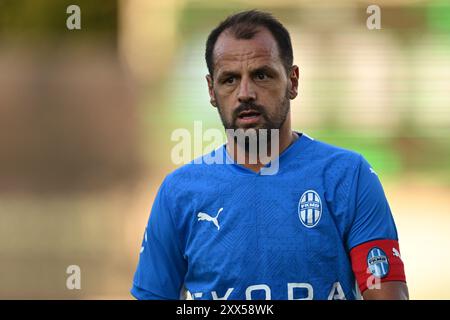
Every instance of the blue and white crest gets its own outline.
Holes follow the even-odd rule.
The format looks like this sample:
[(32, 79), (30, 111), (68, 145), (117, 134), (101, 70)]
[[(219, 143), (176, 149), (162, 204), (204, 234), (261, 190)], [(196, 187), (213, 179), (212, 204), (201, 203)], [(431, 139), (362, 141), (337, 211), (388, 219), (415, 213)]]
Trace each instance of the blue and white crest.
[(367, 258), (367, 264), (370, 271), (374, 276), (380, 278), (384, 278), (389, 272), (389, 262), (387, 256), (383, 250), (377, 247), (373, 247), (369, 252)]
[(304, 192), (300, 198), (298, 206), (298, 215), (300, 220), (305, 227), (311, 228), (317, 225), (322, 215), (322, 205), (320, 197), (314, 190), (308, 190)]

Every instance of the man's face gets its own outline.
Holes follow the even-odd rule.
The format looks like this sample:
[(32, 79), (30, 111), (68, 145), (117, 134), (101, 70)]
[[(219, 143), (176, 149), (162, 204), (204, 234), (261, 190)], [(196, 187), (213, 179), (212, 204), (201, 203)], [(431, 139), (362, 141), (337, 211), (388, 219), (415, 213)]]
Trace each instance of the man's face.
[(219, 36), (214, 49), (214, 66), (213, 79), (209, 74), (207, 77), (211, 103), (218, 108), (223, 125), (227, 129), (280, 129), (289, 114), (290, 104), (289, 99), (293, 99), (297, 93), (298, 68), (294, 67), (291, 74), (287, 74), (279, 55), (277, 43), (271, 33), (266, 28), (262, 28), (252, 39), (237, 39), (230, 33), (226, 31)]

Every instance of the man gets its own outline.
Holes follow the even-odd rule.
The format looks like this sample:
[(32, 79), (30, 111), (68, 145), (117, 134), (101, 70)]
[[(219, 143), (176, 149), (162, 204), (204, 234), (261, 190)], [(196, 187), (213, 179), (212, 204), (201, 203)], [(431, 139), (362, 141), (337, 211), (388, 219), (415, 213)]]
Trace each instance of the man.
[[(217, 108), (228, 135), (227, 143), (211, 153), (209, 157), (224, 156), (227, 161), (223, 164), (194, 161), (176, 170), (166, 177), (159, 190), (150, 215), (131, 292), (137, 299), (178, 299), (186, 289), (193, 299), (357, 299), (361, 291), (364, 299), (408, 299), (408, 294), (395, 224), (381, 185), (375, 172), (361, 155), (317, 141), (304, 134), (292, 131), (290, 117), (290, 100), (297, 97), (299, 70), (294, 64), (290, 36), (286, 29), (269, 14), (257, 11), (245, 11), (229, 17), (211, 32), (207, 41), (205, 56), (209, 71), (207, 82), (212, 105)], [(267, 144), (271, 161), (263, 161), (259, 154), (256, 161), (248, 161), (253, 153), (250, 139), (239, 140), (239, 135), (231, 136), (232, 129), (242, 132), (256, 131), (258, 135), (258, 150)], [(273, 162), (279, 163), (276, 172), (261, 174)], [(239, 152), (246, 154), (243, 163), (236, 161)], [(267, 128), (273, 134), (259, 135)]]

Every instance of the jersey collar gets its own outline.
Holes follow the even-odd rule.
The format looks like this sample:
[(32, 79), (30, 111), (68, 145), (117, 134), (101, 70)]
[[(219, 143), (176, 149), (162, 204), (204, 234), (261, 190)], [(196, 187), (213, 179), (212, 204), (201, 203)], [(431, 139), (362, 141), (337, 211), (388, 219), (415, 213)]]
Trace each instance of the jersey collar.
[[(272, 162), (278, 160), (278, 173), (294, 158), (302, 154), (307, 145), (313, 141), (314, 139), (310, 137), (307, 134), (294, 131), (298, 134), (299, 138), (297, 139), (282, 152), (278, 158), (269, 163), (263, 167), (269, 168)], [(265, 176), (260, 172), (255, 172), (248, 168), (242, 165), (235, 162), (228, 153), (226, 149), (226, 143), (219, 148), (225, 154), (226, 158), (226, 166), (235, 172), (241, 174), (257, 176)]]

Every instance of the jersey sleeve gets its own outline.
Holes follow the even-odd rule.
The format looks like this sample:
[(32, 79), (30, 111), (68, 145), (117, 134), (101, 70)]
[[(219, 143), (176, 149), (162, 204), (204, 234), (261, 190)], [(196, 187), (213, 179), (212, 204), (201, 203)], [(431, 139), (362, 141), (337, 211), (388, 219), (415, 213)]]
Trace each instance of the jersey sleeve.
[(379, 239), (387, 239), (398, 240), (397, 231), (392, 214), (382, 186), (377, 174), (363, 157), (359, 155), (359, 164), (351, 188), (349, 200), (349, 212), (353, 213), (352, 219), (347, 238), (346, 244), (349, 251), (356, 246), (369, 241)]
[(137, 267), (134, 277), (131, 293), (136, 299), (167, 300), (179, 300), (187, 267), (181, 248), (179, 238), (174, 225), (172, 213), (170, 209), (170, 201), (167, 188), (166, 179), (159, 189), (152, 207), (146, 230), (145, 231)]
[(349, 252), (354, 274), (361, 292), (373, 287), (373, 283), (379, 283), (389, 281), (401, 281), (406, 282), (403, 263), (401, 259), (396, 226), (387, 200), (384, 191), (377, 174), (363, 157), (360, 155), (360, 162), (352, 185), (351, 200), (350, 206), (351, 210), (354, 214), (347, 238), (346, 244)]

